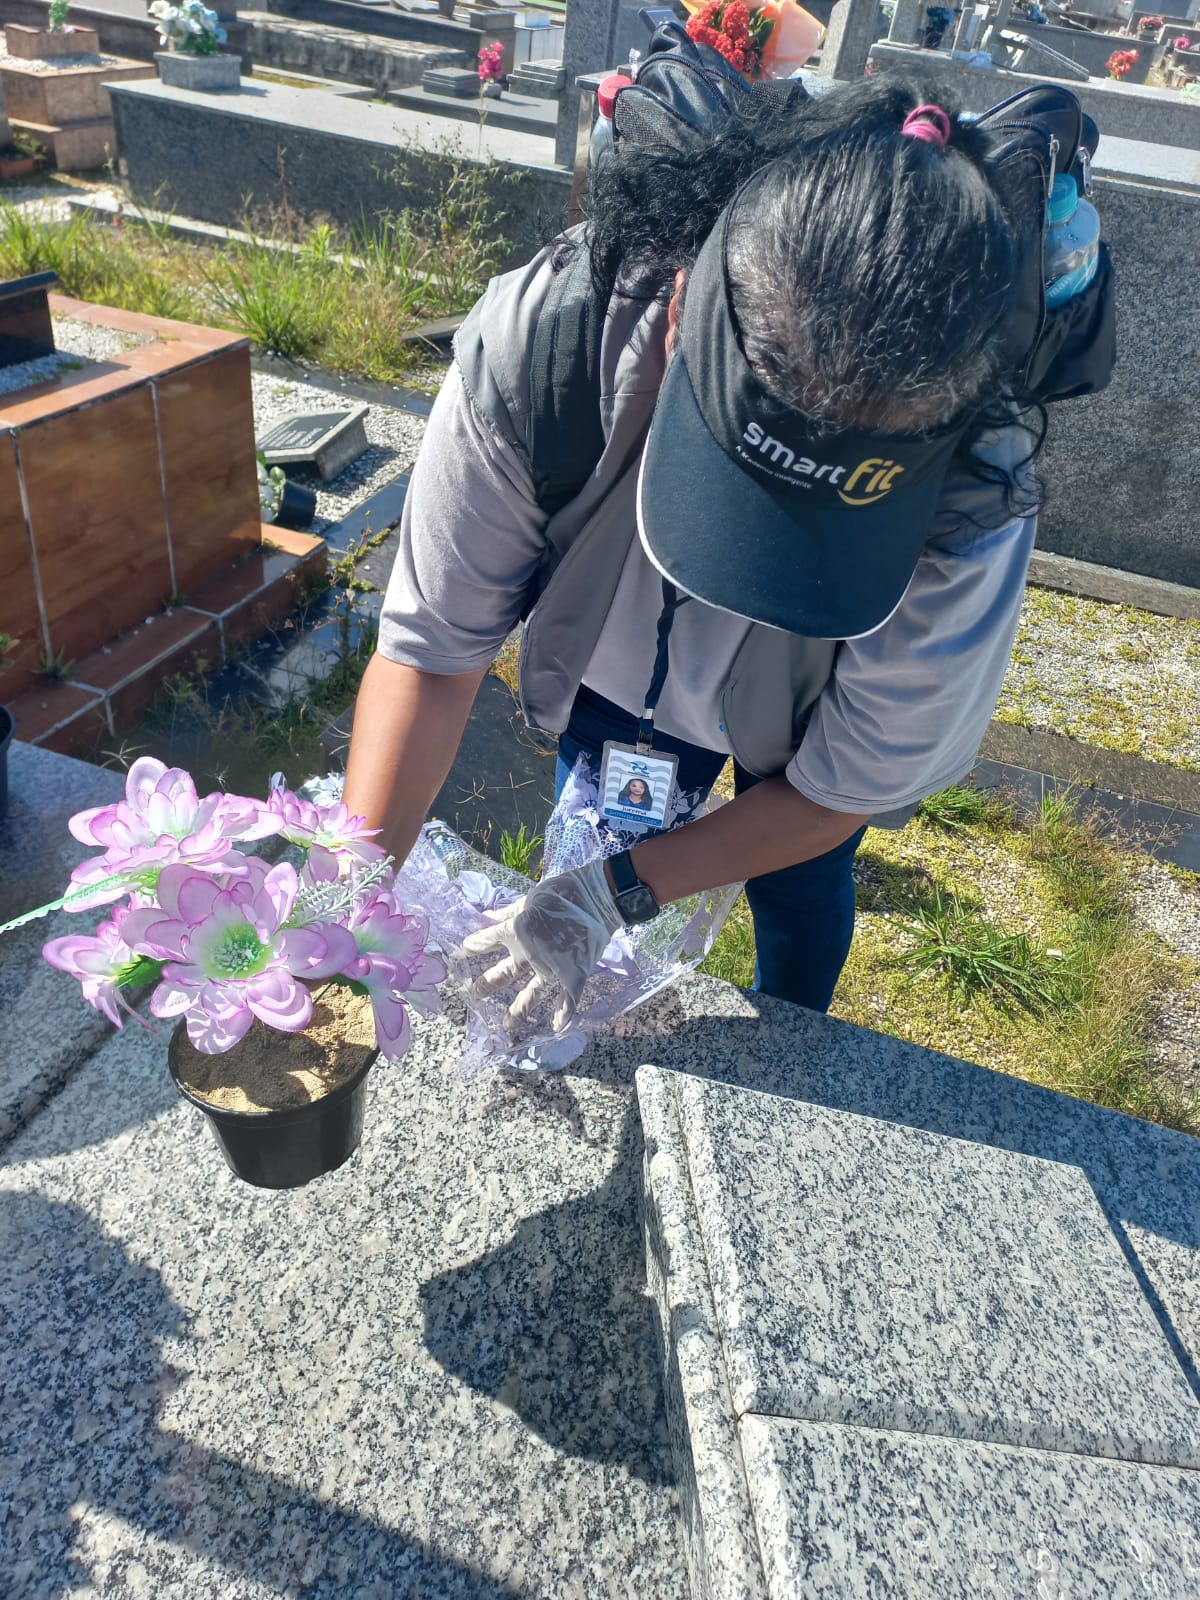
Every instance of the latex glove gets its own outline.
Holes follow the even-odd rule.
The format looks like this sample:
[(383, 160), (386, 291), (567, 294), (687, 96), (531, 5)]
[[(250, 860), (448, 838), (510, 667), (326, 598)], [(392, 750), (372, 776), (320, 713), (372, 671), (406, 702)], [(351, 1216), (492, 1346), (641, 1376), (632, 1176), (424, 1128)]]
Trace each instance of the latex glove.
[(554, 1031), (560, 1031), (575, 1013), (582, 991), (614, 933), (624, 924), (606, 877), (604, 862), (598, 859), (586, 866), (542, 881), (503, 913), (494, 924), (465, 938), (462, 949), (469, 955), (482, 955), (505, 948), (509, 954), (479, 978), (475, 991), (485, 995), (531, 974), (507, 1013), (511, 1022), (523, 1020), (546, 991), (561, 990), (562, 998), (553, 1016)]

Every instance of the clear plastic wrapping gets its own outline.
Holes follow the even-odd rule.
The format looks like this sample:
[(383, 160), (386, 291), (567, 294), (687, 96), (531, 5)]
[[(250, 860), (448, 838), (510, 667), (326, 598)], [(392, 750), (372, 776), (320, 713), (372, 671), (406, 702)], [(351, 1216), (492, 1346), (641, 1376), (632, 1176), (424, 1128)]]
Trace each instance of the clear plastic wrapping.
[[(428, 822), (396, 879), (396, 894), (406, 910), (419, 910), (428, 920), (431, 941), (449, 958), (451, 983), (460, 991), (467, 1010), (467, 1039), (460, 1070), (468, 1079), (485, 1070), (555, 1071), (566, 1067), (584, 1052), (589, 1034), (658, 993), (704, 960), (740, 892), (740, 884), (709, 890), (668, 906), (652, 922), (617, 931), (584, 989), (574, 1019), (556, 1035), (551, 1024), (553, 997), (544, 998), (517, 1030), (510, 1027), (506, 1014), (519, 985), (482, 997), (473, 992), (477, 980), (497, 956), (468, 957), (460, 950), (464, 937), (489, 924), (488, 913), (502, 910), (533, 887), (533, 881), (468, 847), (445, 823)], [(637, 836), (611, 829), (595, 808), (595, 789), (582, 757), (546, 827), (542, 877), (550, 877), (627, 849)], [(323, 798), (331, 780), (318, 780)]]

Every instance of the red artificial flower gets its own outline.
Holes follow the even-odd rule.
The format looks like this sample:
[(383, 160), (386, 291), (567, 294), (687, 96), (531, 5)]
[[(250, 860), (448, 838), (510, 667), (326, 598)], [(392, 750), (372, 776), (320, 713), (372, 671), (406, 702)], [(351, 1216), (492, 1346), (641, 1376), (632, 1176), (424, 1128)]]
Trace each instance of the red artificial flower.
[(687, 25), (687, 34), (694, 40), (715, 50), (738, 71), (751, 78), (757, 78), (761, 70), (761, 53), (774, 25), (774, 20), (757, 8), (752, 9), (746, 0), (707, 0), (706, 4), (692, 16)]

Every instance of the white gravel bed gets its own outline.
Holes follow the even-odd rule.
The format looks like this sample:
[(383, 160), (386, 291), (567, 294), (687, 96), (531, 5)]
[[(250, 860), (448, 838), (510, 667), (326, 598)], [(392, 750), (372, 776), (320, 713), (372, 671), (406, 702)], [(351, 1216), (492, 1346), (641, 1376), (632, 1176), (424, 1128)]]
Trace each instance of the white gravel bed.
[(0, 208), (10, 208), (28, 213), (41, 220), (66, 221), (72, 214), (69, 200), (85, 195), (102, 196), (115, 203), (123, 198), (121, 191), (114, 186), (85, 183), (68, 174), (59, 176), (52, 181), (42, 184), (20, 182), (0, 188)]
[(122, 64), (122, 58), (104, 53), (99, 54), (63, 55), (32, 59), (27, 59), (10, 55), (2, 31), (0, 31), (0, 65), (31, 72), (40, 75), (47, 75), (69, 68), (110, 66)]
[(56, 347), (54, 354), (0, 370), (0, 394), (8, 394), (54, 378), (62, 372), (109, 360), (115, 355), (149, 342), (149, 336), (96, 326), (66, 318), (52, 318)]
[[(317, 512), (312, 531), (319, 532), (344, 519), (354, 507), (413, 466), (424, 430), (426, 418), (377, 404), (370, 404), (364, 425), (370, 449), (327, 484), (315, 475), (288, 468), (288, 476), (317, 491)], [(256, 431), (261, 435), (288, 416), (309, 410), (326, 411), (352, 407), (360, 402), (317, 387), (256, 373), (252, 379)]]

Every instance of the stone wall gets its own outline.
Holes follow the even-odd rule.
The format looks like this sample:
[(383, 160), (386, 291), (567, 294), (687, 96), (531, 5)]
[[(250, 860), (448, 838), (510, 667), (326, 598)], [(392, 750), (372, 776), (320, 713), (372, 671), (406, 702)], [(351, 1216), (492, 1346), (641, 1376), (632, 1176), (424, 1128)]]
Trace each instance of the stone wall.
[[(434, 206), (443, 194), (456, 159), (470, 164), (477, 150), (494, 158), (487, 182), (503, 220), (509, 265), (525, 259), (564, 223), (570, 183), (568, 172), (535, 163), (540, 149), (548, 162), (551, 142), (489, 128), (481, 132), (377, 104), (363, 103), (323, 90), (293, 89), (267, 83), (237, 95), (197, 95), (149, 82), (112, 92), (119, 151), (134, 201), (204, 221), (240, 227), (247, 215), (263, 218), (286, 210), (301, 219), (325, 219), (347, 228), (379, 213)], [(190, 151), (190, 161), (178, 161), (179, 149)]]
[(384, 39), (318, 23), (276, 19), (264, 13), (249, 13), (243, 18), (255, 60), (262, 69), (289, 71), (365, 87), (379, 93), (419, 84), (424, 71), (439, 66), (474, 65), (465, 50), (415, 41)]
[(1200, 480), (1200, 317), (1196, 313), (1194, 242), (1200, 235), (1200, 195), (1098, 178), (1095, 199), (1119, 274), (1119, 365), (1107, 392), (1052, 409), (1050, 438), (1042, 461), (1049, 491), (1038, 544), (1057, 553), (1200, 588), (1200, 543), (1197, 539), (1196, 487)]
[[(1175, 91), (1138, 85), (1089, 83), (1068, 84), (1106, 137), (1133, 140), (1187, 150), (1200, 150), (1200, 101), (1184, 97)], [(880, 41), (870, 49), (873, 71), (918, 71), (947, 85), (964, 110), (980, 112), (1037, 81), (1027, 75), (1001, 70), (983, 72), (951, 59), (946, 52), (919, 51)]]

